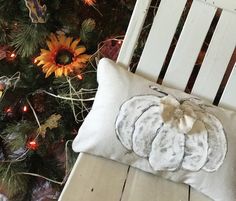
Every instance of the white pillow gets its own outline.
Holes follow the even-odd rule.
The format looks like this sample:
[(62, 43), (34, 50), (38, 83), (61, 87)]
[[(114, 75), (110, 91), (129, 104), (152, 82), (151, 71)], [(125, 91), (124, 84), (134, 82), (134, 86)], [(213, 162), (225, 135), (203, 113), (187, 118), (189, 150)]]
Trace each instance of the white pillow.
[(84, 152), (107, 158), (121, 162), (151, 173), (157, 175), (164, 177), (173, 181), (185, 183), (208, 196), (216, 201), (236, 201), (236, 159), (235, 155), (236, 151), (236, 123), (236, 113), (206, 103), (195, 97), (180, 91), (161, 86), (129, 72), (110, 60), (106, 59), (102, 59), (99, 63), (97, 75), (99, 86), (92, 109), (86, 118), (80, 129), (78, 134), (75, 139), (72, 146), (75, 152)]

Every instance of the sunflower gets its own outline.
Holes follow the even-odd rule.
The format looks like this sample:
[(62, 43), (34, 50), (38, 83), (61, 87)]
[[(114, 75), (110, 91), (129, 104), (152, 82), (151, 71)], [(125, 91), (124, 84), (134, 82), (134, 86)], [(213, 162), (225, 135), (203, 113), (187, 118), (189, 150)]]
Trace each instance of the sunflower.
[(68, 74), (73, 72), (80, 73), (85, 66), (91, 55), (83, 54), (86, 50), (87, 49), (83, 46), (78, 46), (80, 39), (75, 39), (74, 41), (72, 37), (67, 37), (63, 34), (56, 35), (52, 33), (49, 38), (47, 42), (47, 47), (48, 45), (49, 50), (41, 49), (40, 57), (39, 55), (35, 60), (38, 66), (42, 66), (42, 71), (47, 74), (45, 75), (46, 79), (49, 76), (54, 72), (56, 77), (62, 76), (63, 75), (67, 76)]

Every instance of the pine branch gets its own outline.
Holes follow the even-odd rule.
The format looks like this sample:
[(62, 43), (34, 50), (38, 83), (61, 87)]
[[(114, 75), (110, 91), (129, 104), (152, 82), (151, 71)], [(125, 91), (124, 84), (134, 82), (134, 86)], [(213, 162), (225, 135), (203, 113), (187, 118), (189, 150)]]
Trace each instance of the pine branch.
[(11, 34), (12, 38), (12, 40), (11, 45), (16, 49), (17, 53), (23, 57), (27, 57), (31, 56), (36, 53), (36, 52), (41, 45), (45, 44), (46, 37), (48, 36), (50, 32), (48, 28), (47, 28), (45, 24), (34, 24), (30, 23), (30, 24), (20, 22), (18, 26), (19, 26), (18, 29)]
[(10, 20), (15, 19), (16, 15), (17, 17), (19, 13), (19, 4), (18, 2), (20, 1), (10, 0), (0, 0), (0, 18), (4, 20), (5, 21), (12, 21)]
[(10, 124), (5, 128), (1, 134), (2, 139), (3, 138), (7, 148), (10, 156), (14, 156), (14, 152), (17, 152), (17, 150), (24, 148), (26, 143), (27, 138), (27, 134), (28, 134), (34, 130), (34, 124), (33, 126), (31, 122), (23, 121), (21, 121), (16, 124)]
[(6, 191), (7, 194), (9, 198), (12, 198), (19, 195), (23, 197), (22, 195), (23, 195), (27, 192), (28, 184), (28, 177), (24, 175), (19, 175), (16, 173), (21, 172), (22, 172), (26, 170), (26, 166), (25, 162), (18, 162), (16, 163), (11, 163), (13, 164), (5, 163), (0, 165), (0, 182), (3, 187), (4, 191)]
[(8, 33), (9, 29), (8, 31), (7, 23), (0, 17), (0, 44), (7, 44), (8, 40), (9, 40)]

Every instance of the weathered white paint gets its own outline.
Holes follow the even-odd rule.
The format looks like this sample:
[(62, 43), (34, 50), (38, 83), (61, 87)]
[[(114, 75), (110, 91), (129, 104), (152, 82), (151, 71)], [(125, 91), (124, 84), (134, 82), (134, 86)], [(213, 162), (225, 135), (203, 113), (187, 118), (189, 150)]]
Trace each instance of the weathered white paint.
[(236, 86), (236, 65), (235, 65), (230, 77), (226, 86), (223, 94), (219, 105), (229, 109), (233, 109), (236, 110), (236, 94), (235, 90)]
[(232, 12), (236, 13), (236, 1), (234, 0), (198, 0), (201, 1), (205, 3), (210, 4), (212, 6), (227, 10), (231, 11)]
[(205, 38), (208, 31), (211, 23), (217, 9), (213, 7), (198, 1), (194, 1), (190, 10), (184, 26), (176, 47), (171, 60), (165, 76), (163, 84), (172, 87), (184, 90), (187, 84), (193, 68), (196, 61)]
[(173, 4), (173, 0), (166, 0), (161, 2), (158, 11), (154, 19), (154, 21), (147, 40), (146, 45), (144, 49), (137, 68), (136, 73), (140, 74), (145, 77), (153, 81), (156, 81), (158, 77), (164, 62), (172, 40), (175, 32), (178, 25), (179, 20), (184, 9), (185, 3), (186, 5), (186, 0), (178, 0), (178, 4)]
[(69, 177), (64, 189), (58, 201), (120, 201), (121, 196), (124, 183), (126, 179), (128, 166), (109, 160), (86, 154), (81, 153), (78, 158)]
[(124, 65), (124, 66), (128, 66), (132, 58), (133, 53), (141, 31), (148, 11), (149, 5), (150, 7), (151, 0), (138, 0), (136, 3), (127, 31), (118, 57), (117, 60), (118, 63)]
[(223, 11), (220, 18), (209, 46), (205, 57), (201, 67), (200, 71), (196, 80), (193, 88), (192, 93), (206, 99), (210, 100), (214, 100), (215, 97), (229, 62), (234, 50), (236, 43), (236, 14), (228, 11)]

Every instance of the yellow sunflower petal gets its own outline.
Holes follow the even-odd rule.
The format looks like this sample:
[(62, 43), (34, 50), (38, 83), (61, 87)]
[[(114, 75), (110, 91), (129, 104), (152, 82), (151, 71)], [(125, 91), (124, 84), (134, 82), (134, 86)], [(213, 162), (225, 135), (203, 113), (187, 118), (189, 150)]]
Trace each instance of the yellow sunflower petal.
[(59, 48), (60, 44), (58, 40), (58, 39), (55, 34), (51, 33), (50, 38), (52, 44), (55, 49)]
[(73, 39), (72, 37), (68, 37), (68, 39), (67, 37), (65, 41), (65, 45), (68, 49), (69, 48)]
[(45, 63), (42, 68), (43, 69), (49, 69), (53, 64), (50, 62), (46, 63)]
[(45, 76), (46, 78), (52, 74), (57, 68), (54, 64), (53, 66), (52, 66), (49, 68), (48, 69)]
[(81, 69), (85, 67), (85, 64), (83, 63), (78, 62), (74, 62), (70, 65), (72, 65), (74, 69)]
[(45, 49), (41, 49), (41, 54), (51, 53), (50, 52), (50, 51)]
[(51, 33), (50, 36), (50, 40), (53, 42), (58, 42), (58, 40), (55, 34), (53, 33)]
[(43, 73), (46, 73), (48, 70), (48, 68), (44, 68), (43, 70), (42, 68)]
[(46, 41), (48, 47), (50, 51), (54, 51), (55, 49), (52, 42), (50, 41)]
[(55, 70), (48, 70), (46, 73), (45, 78), (49, 77), (54, 71)]
[(88, 62), (91, 56), (92, 55), (83, 54), (78, 56), (76, 61), (79, 62), (84, 63)]
[(59, 42), (62, 46), (63, 45), (65, 44), (65, 40), (66, 38), (64, 34), (60, 34), (58, 37)]
[(37, 66), (40, 66), (45, 64), (48, 63), (54, 64), (54, 63), (51, 58), (45, 58), (44, 60), (40, 60), (38, 64), (37, 62)]
[(62, 76), (63, 72), (63, 67), (56, 69), (55, 72), (55, 76), (58, 77)]
[(63, 72), (65, 76), (68, 76), (68, 68), (64, 68), (64, 72)]
[[(39, 55), (36, 59), (37, 63), (38, 66), (42, 66), (42, 71), (46, 74), (45, 77), (46, 77), (50, 76), (53, 72), (55, 73), (55, 77), (58, 77), (64, 75), (66, 76), (75, 70), (80, 71), (86, 66), (86, 61), (87, 63), (91, 55), (83, 54), (86, 50), (87, 49), (83, 46), (78, 46), (80, 40), (79, 38), (74, 40), (73, 39), (72, 37), (67, 37), (63, 34), (57, 35), (52, 33), (49, 38), (47, 42), (48, 48), (50, 50), (42, 49), (41, 50), (40, 57)], [(67, 65), (61, 65), (57, 64), (56, 60), (58, 55), (57, 54), (61, 49), (65, 49), (69, 51), (73, 54), (73, 62)]]
[(51, 67), (52, 66), (43, 66), (42, 69), (42, 70), (45, 74)]
[(73, 41), (70, 48), (71, 48), (72, 51), (76, 51), (75, 50), (77, 46), (80, 41), (80, 39), (77, 39)]
[(37, 63), (37, 67), (38, 66), (45, 64), (46, 61), (42, 60), (41, 59), (39, 63)]
[(49, 77), (52, 73), (53, 72), (47, 71), (45, 77), (45, 78)]
[(85, 52), (86, 50), (87, 49), (83, 46), (81, 46), (75, 50), (75, 55), (77, 56)]
[(50, 54), (41, 54), (40, 56), (36, 57), (37, 62), (38, 61), (43, 60), (47, 60), (52, 57), (51, 56)]

